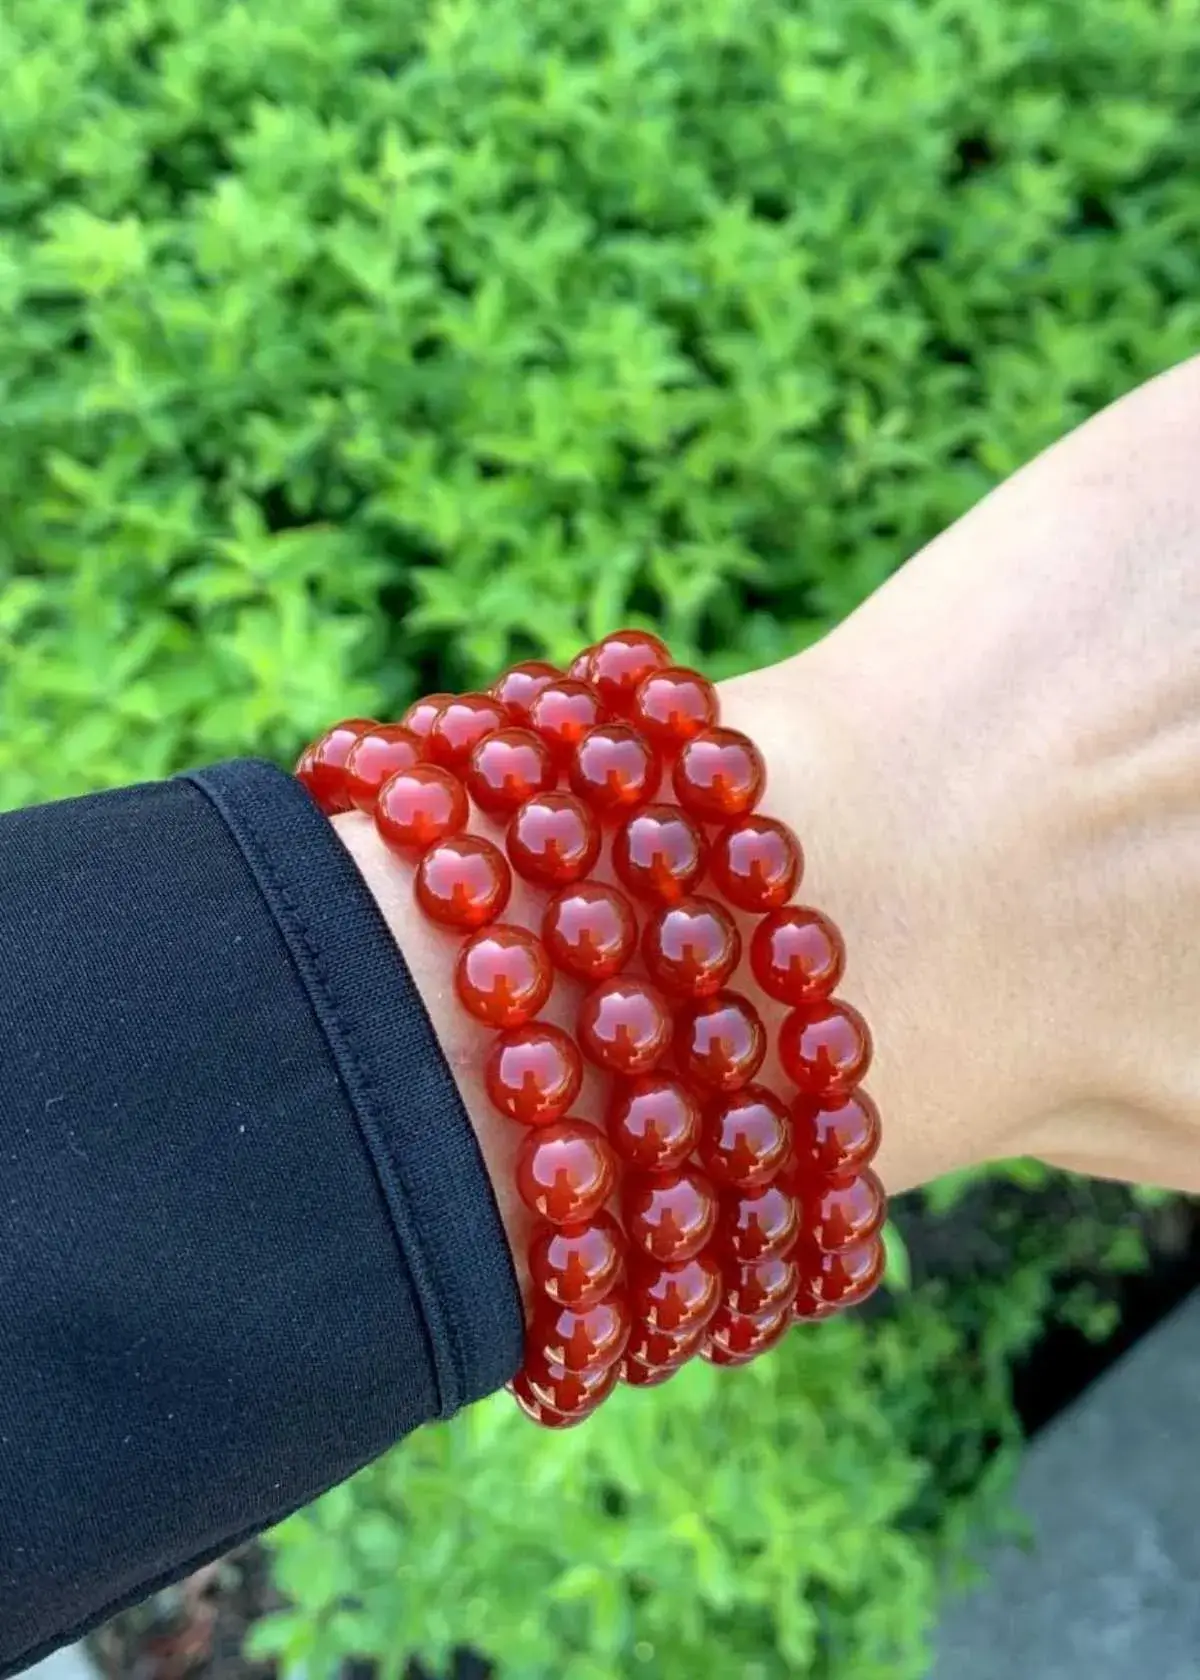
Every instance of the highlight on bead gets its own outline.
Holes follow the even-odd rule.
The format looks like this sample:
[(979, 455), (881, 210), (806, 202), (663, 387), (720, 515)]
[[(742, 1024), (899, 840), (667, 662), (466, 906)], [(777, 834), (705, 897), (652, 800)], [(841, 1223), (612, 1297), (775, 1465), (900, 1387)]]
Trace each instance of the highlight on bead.
[(473, 749), (480, 740), (506, 725), (509, 721), (505, 707), (491, 696), (483, 693), (467, 693), (448, 699), (438, 712), (426, 737), (426, 755), (430, 761), (457, 772), (465, 771)]
[(617, 817), (648, 801), (656, 792), (661, 773), (660, 761), (645, 739), (631, 726), (621, 723), (597, 724), (582, 737), (574, 751), (569, 764), (569, 779), (572, 790), (603, 818)]
[(787, 905), (799, 883), (803, 867), (802, 851), (796, 838), (783, 823), (755, 812), (740, 819), (722, 830), (713, 843), (709, 865), (715, 885), (733, 905), (744, 911), (761, 914)]
[(516, 1176), (518, 1191), (529, 1210), (556, 1226), (583, 1224), (600, 1212), (616, 1185), (615, 1160), (606, 1138), (594, 1126), (582, 1121), (567, 1119), (531, 1130), (523, 1140), (517, 1159)]
[(699, 733), (685, 744), (676, 762), (673, 774), (673, 785), (680, 804), (687, 811), (705, 821), (724, 822), (753, 811), (762, 795), (766, 780), (765, 764), (753, 742), (740, 731), (714, 726)]
[(449, 692), (440, 692), (425, 697), (413, 703), (400, 719), (402, 726), (422, 740), (427, 738), (438, 715), (444, 706), (457, 697)]
[(698, 1169), (686, 1165), (665, 1174), (630, 1174), (626, 1179), (622, 1201), (625, 1226), (629, 1240), (659, 1262), (677, 1262), (691, 1259), (706, 1246), (718, 1222), (718, 1201), (713, 1185)]
[(708, 1323), (721, 1302), (723, 1281), (720, 1265), (710, 1249), (703, 1249), (685, 1260), (656, 1263), (643, 1255), (639, 1262), (630, 1261), (629, 1299), (638, 1322), (677, 1335), (698, 1330)]
[(494, 920), (506, 907), (511, 891), (511, 873), (505, 855), (491, 842), (481, 836), (458, 834), (438, 842), (423, 854), (417, 868), (413, 889), (419, 906), (431, 920), (449, 928), (472, 931)]
[(547, 951), (557, 969), (577, 980), (593, 983), (615, 976), (625, 967), (637, 945), (637, 921), (629, 902), (620, 890), (599, 882), (581, 882), (561, 888), (548, 902), (543, 915), (542, 936)]
[(690, 898), (660, 910), (647, 920), (641, 948), (647, 969), (655, 982), (675, 997), (704, 998), (719, 992), (738, 964), (741, 954), (741, 937), (732, 918), (717, 901), (710, 898)]
[(579, 1011), (578, 1030), (581, 1048), (595, 1065), (612, 1073), (628, 1076), (648, 1072), (661, 1060), (671, 1042), (672, 1028), (671, 1012), (661, 993), (647, 982), (619, 977), (599, 983), (586, 997)]
[(692, 1089), (681, 1080), (656, 1072), (617, 1082), (606, 1119), (609, 1139), (617, 1153), (629, 1165), (648, 1172), (663, 1172), (682, 1165), (695, 1150), (701, 1134), (703, 1110)]
[(608, 635), (595, 645), (590, 652), (587, 681), (595, 688), (603, 704), (614, 712), (626, 712), (632, 708), (638, 687), (647, 675), (670, 664), (670, 655), (664, 643), (649, 632), (627, 628)]
[(341, 814), (353, 808), (347, 786), (345, 770), (347, 759), (363, 733), (377, 727), (374, 720), (363, 718), (347, 718), (331, 727), (301, 754), (295, 773), (321, 809), (328, 815)]
[(363, 730), (354, 742), (345, 760), (344, 773), (344, 789), (351, 806), (371, 814), (383, 783), (399, 772), (411, 769), (423, 760), (423, 742), (400, 724), (375, 724)]
[(461, 782), (448, 771), (434, 765), (418, 764), (410, 769), (395, 773), (381, 787), (374, 808), (376, 826), (381, 836), (389, 846), (401, 851), (421, 851), (464, 831), (469, 817), (469, 802)]
[(510, 667), (492, 686), (489, 692), (507, 711), (514, 722), (526, 726), (529, 722), (531, 705), (541, 691), (564, 674), (548, 661), (528, 660)]
[(496, 1036), (485, 1062), (485, 1085), (490, 1099), (501, 1114), (528, 1126), (548, 1125), (566, 1115), (582, 1084), (582, 1061), (573, 1037), (551, 1023), (537, 1023), (507, 1030)]
[(470, 1014), (488, 1026), (499, 1029), (523, 1025), (532, 1020), (547, 1002), (554, 979), (549, 957), (538, 938), (523, 927), (497, 923), (474, 934), (460, 949), (455, 971), (455, 987), (458, 998)]
[(766, 1054), (766, 1033), (759, 1013), (746, 998), (732, 991), (723, 991), (687, 1006), (676, 1019), (676, 1053), (682, 1072), (701, 1086), (715, 1092), (731, 1092), (752, 1081)]
[(588, 1222), (563, 1226), (539, 1225), (531, 1238), (528, 1255), (530, 1275), (537, 1289), (560, 1305), (581, 1308), (594, 1305), (625, 1279), (627, 1242), (622, 1228), (610, 1214), (600, 1211)]
[(710, 1104), (705, 1117), (699, 1151), (699, 1161), (713, 1182), (723, 1187), (749, 1190), (773, 1181), (787, 1160), (791, 1147), (791, 1131), (786, 1105), (764, 1086), (751, 1084)]
[(565, 759), (572, 754), (586, 734), (602, 720), (603, 708), (597, 693), (588, 685), (568, 677), (549, 684), (536, 696), (529, 709), (529, 724), (554, 753)]
[(536, 794), (553, 790), (559, 777), (548, 749), (537, 734), (528, 728), (506, 727), (482, 737), (471, 750), (465, 777), (468, 792), (480, 809), (491, 817), (508, 817)]
[(758, 984), (773, 999), (795, 1006), (819, 1002), (830, 996), (841, 980), (845, 962), (844, 945), (839, 931), (827, 917), (807, 906), (779, 907), (763, 917), (755, 928), (750, 947), (751, 969)]
[(642, 678), (634, 693), (632, 709), (633, 720), (656, 748), (667, 755), (676, 752), (692, 737), (717, 723), (719, 713), (716, 691), (712, 684), (697, 672), (681, 667), (669, 666), (654, 670)]
[(868, 1028), (861, 1014), (848, 1003), (832, 1000), (790, 1012), (783, 1021), (779, 1035), (779, 1056), (785, 1071), (800, 1089), (811, 1094), (847, 1092), (860, 1082), (870, 1064), (872, 1045)]

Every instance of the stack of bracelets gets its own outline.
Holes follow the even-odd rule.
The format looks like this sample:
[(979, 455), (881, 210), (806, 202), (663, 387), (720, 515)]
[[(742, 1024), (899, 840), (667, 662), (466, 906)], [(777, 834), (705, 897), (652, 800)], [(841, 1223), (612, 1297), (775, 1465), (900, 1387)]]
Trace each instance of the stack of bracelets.
[[(776, 1345), (793, 1322), (815, 1320), (867, 1298), (884, 1270), (885, 1192), (869, 1164), (879, 1144), (879, 1114), (860, 1084), (871, 1055), (869, 1030), (854, 1007), (833, 997), (845, 964), (841, 934), (821, 912), (791, 902), (803, 868), (800, 846), (785, 824), (756, 812), (766, 783), (762, 757), (745, 734), (719, 726), (717, 692), (701, 674), (676, 666), (656, 636), (620, 631), (579, 654), (565, 673), (539, 660), (513, 666), (487, 693), (437, 694), (415, 703), (397, 725), (355, 718), (336, 724), (302, 754), (295, 772), (325, 812), (369, 812), (386, 844), (415, 863), (414, 898), (426, 917), (465, 936), (456, 962), (455, 990), (467, 1012), (494, 1032), (484, 1069), (490, 1102), (525, 1132), (516, 1165), (517, 1190), (536, 1220), (527, 1258), (534, 1291), (523, 1367), (509, 1387), (524, 1413), (552, 1429), (582, 1421), (623, 1381), (642, 1388), (666, 1381), (694, 1354), (716, 1365), (742, 1365)], [(779, 1006), (775, 1060), (796, 1090), (787, 1101), (756, 1078), (768, 1049), (768, 1030), (755, 1003), (727, 985), (741, 961), (747, 929), (749, 979)], [(515, 872), (546, 895), (540, 935), (502, 920)], [(539, 1019), (557, 974), (584, 986), (574, 1035)], [(609, 1079), (604, 1125), (568, 1116), (581, 1087), (584, 1056)], [(473, 808), (507, 829), (504, 848), (470, 829)]]

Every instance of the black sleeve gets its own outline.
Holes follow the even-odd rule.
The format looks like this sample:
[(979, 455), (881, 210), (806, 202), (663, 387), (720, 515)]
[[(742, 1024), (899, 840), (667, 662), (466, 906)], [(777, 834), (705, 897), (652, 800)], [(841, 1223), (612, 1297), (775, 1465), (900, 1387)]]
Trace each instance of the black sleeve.
[(520, 1309), (510, 1256), (475, 1138), (410, 977), (382, 919), (330, 826), (294, 781), (269, 765), (237, 761), (178, 780), (0, 816), (0, 1676), (11, 1674), (120, 1608), (306, 1502), (425, 1420), (446, 1415), (504, 1383), (520, 1361)]

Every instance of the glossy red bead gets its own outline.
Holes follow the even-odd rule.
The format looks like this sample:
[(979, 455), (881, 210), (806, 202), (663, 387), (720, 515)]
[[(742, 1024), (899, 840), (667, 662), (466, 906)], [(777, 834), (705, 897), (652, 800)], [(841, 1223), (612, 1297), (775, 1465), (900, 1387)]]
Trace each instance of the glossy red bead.
[(848, 1003), (832, 1000), (789, 1012), (780, 1028), (778, 1045), (780, 1059), (785, 1071), (801, 1090), (813, 1095), (848, 1091), (861, 1080), (870, 1063), (872, 1050), (870, 1034), (863, 1017)]
[(421, 761), (423, 749), (421, 741), (410, 731), (397, 724), (377, 724), (365, 730), (354, 743), (346, 759), (344, 774), (344, 788), (351, 805), (365, 812), (372, 811), (379, 791), (383, 783), (398, 772), (411, 769)]
[(439, 713), (445, 705), (457, 697), (449, 692), (439, 692), (420, 699), (410, 706), (401, 719), (401, 725), (422, 740), (427, 738)]
[(592, 645), (581, 650), (574, 658), (568, 666), (566, 674), (569, 679), (587, 684), (590, 680), (591, 667)]
[(606, 1139), (595, 1127), (583, 1121), (567, 1119), (530, 1130), (521, 1143), (515, 1169), (518, 1192), (528, 1208), (555, 1226), (578, 1224), (596, 1216), (610, 1196), (616, 1184), (616, 1161)]
[(791, 1315), (787, 1308), (775, 1313), (751, 1316), (735, 1312), (724, 1305), (714, 1317), (700, 1351), (702, 1357), (712, 1363), (727, 1366), (745, 1364), (765, 1353), (782, 1339), (790, 1325)]
[(631, 1242), (653, 1258), (664, 1263), (687, 1260), (705, 1248), (717, 1224), (718, 1204), (711, 1182), (694, 1167), (685, 1166), (664, 1174), (629, 1174), (625, 1182), (622, 1201), (625, 1227)]
[(666, 1332), (635, 1318), (625, 1352), (626, 1359), (632, 1359), (642, 1366), (653, 1368), (679, 1367), (695, 1354), (705, 1333), (705, 1325), (699, 1325), (688, 1331), (675, 1333)]
[(589, 731), (578, 744), (569, 765), (569, 777), (572, 789), (602, 818), (616, 817), (631, 811), (654, 796), (660, 777), (660, 766), (657, 757), (644, 738), (627, 724), (599, 724)]
[(832, 1253), (852, 1248), (874, 1236), (882, 1229), (887, 1214), (887, 1199), (880, 1180), (870, 1168), (866, 1168), (857, 1177), (831, 1183), (815, 1183), (803, 1200), (804, 1236), (823, 1252)]
[(703, 731), (685, 744), (676, 761), (673, 778), (676, 796), (686, 811), (704, 821), (725, 822), (751, 812), (761, 797), (765, 786), (766, 776), (763, 760), (753, 742), (736, 730), (715, 727)]
[(717, 1237), (726, 1257), (741, 1264), (749, 1264), (777, 1254), (785, 1254), (793, 1245), (800, 1231), (800, 1208), (797, 1199), (774, 1184), (752, 1190), (736, 1193), (722, 1202)]
[(582, 1080), (582, 1062), (574, 1040), (563, 1030), (546, 1022), (507, 1030), (498, 1035), (489, 1052), (485, 1065), (485, 1084), (492, 1103), (503, 1115), (529, 1126), (545, 1126), (563, 1117), (579, 1092)]
[(546, 661), (528, 660), (517, 664), (508, 669), (490, 688), (490, 695), (505, 707), (513, 721), (521, 725), (528, 724), (531, 705), (539, 693), (562, 676), (558, 668)]
[(659, 638), (646, 631), (627, 629), (607, 635), (592, 648), (588, 668), (588, 680), (596, 689), (605, 705), (613, 711), (626, 712), (632, 708), (636, 691), (645, 677), (654, 670), (670, 665), (669, 651)]
[(886, 1253), (881, 1237), (875, 1236), (851, 1248), (832, 1254), (811, 1250), (798, 1257), (801, 1273), (801, 1285), (795, 1308), (797, 1317), (821, 1316), (833, 1310), (858, 1305), (872, 1293), (882, 1280), (886, 1266)]
[(558, 1227), (545, 1224), (539, 1226), (530, 1243), (528, 1257), (530, 1273), (537, 1288), (558, 1304), (578, 1308), (590, 1306), (607, 1295), (624, 1277), (627, 1244), (623, 1231), (611, 1215), (600, 1211), (587, 1224)]
[(675, 1037), (678, 1062), (684, 1075), (711, 1091), (726, 1092), (738, 1089), (751, 1081), (762, 1063), (766, 1048), (766, 1033), (757, 1011), (743, 996), (733, 992), (722, 992), (713, 997), (700, 1000), (685, 1007), (677, 1020)]
[(798, 1096), (791, 1109), (793, 1141), (797, 1162), (817, 1175), (832, 1178), (852, 1176), (869, 1163), (877, 1153), (881, 1139), (881, 1123), (878, 1109), (866, 1092), (859, 1089), (848, 1093), (818, 1097)]
[(590, 1415), (614, 1389), (620, 1375), (616, 1362), (590, 1369), (573, 1370), (550, 1360), (543, 1353), (531, 1349), (527, 1353), (519, 1378), (526, 1392), (534, 1399), (560, 1416), (575, 1418)]
[(755, 929), (750, 946), (751, 968), (760, 986), (773, 999), (796, 1006), (821, 1001), (832, 993), (842, 977), (845, 960), (844, 945), (839, 931), (829, 919), (810, 907), (796, 906), (778, 909), (763, 917)]
[(617, 876), (635, 896), (662, 904), (677, 903), (691, 892), (705, 870), (706, 845), (699, 827), (674, 805), (655, 803), (638, 810), (620, 825), (613, 836), (612, 859)]
[(598, 882), (582, 881), (561, 889), (549, 900), (543, 915), (542, 938), (554, 964), (563, 974), (592, 983), (615, 976), (625, 967), (637, 944), (637, 921), (628, 900), (620, 890)]
[(532, 730), (511, 727), (498, 730), (478, 741), (471, 752), (465, 778), (468, 791), (481, 810), (493, 817), (507, 817), (535, 795), (553, 789), (557, 781), (557, 771), (547, 747)]
[(329, 815), (349, 811), (352, 805), (346, 777), (346, 763), (351, 751), (364, 732), (378, 727), (372, 719), (350, 718), (335, 724), (306, 749), (296, 767), (296, 773), (320, 808)]
[(465, 828), (469, 815), (469, 802), (461, 782), (449, 772), (437, 766), (421, 764), (392, 776), (381, 787), (374, 809), (375, 822), (380, 834), (390, 847), (402, 850), (423, 851), (458, 834)]
[(629, 1386), (639, 1388), (650, 1388), (659, 1386), (677, 1375), (682, 1366), (677, 1364), (658, 1366), (647, 1366), (631, 1356), (626, 1356), (622, 1361), (620, 1367), (621, 1380)]
[(513, 867), (520, 876), (538, 885), (559, 886), (579, 880), (590, 872), (600, 852), (601, 834), (597, 821), (585, 803), (573, 794), (549, 792), (534, 796), (516, 812), (508, 829), (507, 850)]
[(788, 1158), (791, 1143), (788, 1113), (784, 1104), (766, 1087), (752, 1084), (712, 1102), (705, 1117), (699, 1153), (700, 1163), (717, 1186), (750, 1189), (773, 1181)]
[(540, 1355), (552, 1364), (574, 1371), (591, 1371), (608, 1367), (621, 1357), (630, 1334), (631, 1322), (628, 1302), (618, 1290), (586, 1309), (559, 1307), (551, 1301), (540, 1301), (534, 1308), (527, 1343), (527, 1357)]
[(571, 1416), (564, 1416), (545, 1406), (533, 1396), (524, 1373), (520, 1371), (509, 1385), (509, 1390), (521, 1412), (541, 1427), (556, 1430), (570, 1429), (583, 1422), (591, 1414), (589, 1410), (583, 1410)]
[(701, 1109), (693, 1093), (679, 1080), (652, 1073), (615, 1085), (608, 1116), (608, 1136), (616, 1152), (630, 1165), (647, 1172), (667, 1171), (683, 1164), (698, 1143), (701, 1130)]
[(499, 924), (480, 930), (464, 943), (456, 963), (455, 984), (457, 995), (469, 1013), (484, 1024), (498, 1029), (523, 1025), (533, 1019), (545, 1004), (553, 985), (553, 970), (548, 956), (539, 939), (522, 927)]
[(741, 938), (731, 917), (716, 900), (704, 898), (690, 898), (657, 911), (647, 920), (642, 943), (643, 957), (650, 975), (663, 989), (678, 997), (703, 998), (718, 993), (737, 966), (741, 955)]
[(795, 1262), (780, 1255), (772, 1255), (750, 1263), (728, 1262), (725, 1273), (724, 1303), (736, 1312), (753, 1315), (777, 1312), (791, 1307), (799, 1290), (800, 1274)]
[(657, 1264), (643, 1260), (638, 1264), (631, 1264), (630, 1301), (638, 1322), (676, 1337), (688, 1335), (707, 1324), (721, 1303), (723, 1283), (721, 1269), (711, 1250), (705, 1250), (684, 1261)]
[(649, 1072), (661, 1059), (671, 1043), (672, 1025), (670, 1010), (660, 991), (646, 982), (618, 977), (601, 982), (585, 997), (579, 1013), (578, 1034), (581, 1048), (593, 1063), (609, 1072), (629, 1076)]
[(599, 697), (590, 686), (570, 678), (563, 678), (546, 686), (536, 698), (530, 708), (530, 724), (553, 752), (561, 757), (569, 757), (589, 731), (599, 724), (604, 711)]
[(435, 718), (426, 738), (426, 754), (430, 761), (459, 772), (465, 771), (474, 748), (485, 736), (505, 726), (509, 721), (506, 708), (489, 695), (481, 693), (467, 693), (453, 698), (445, 703)]
[(633, 721), (659, 751), (669, 755), (679, 751), (685, 743), (703, 730), (716, 724), (718, 719), (718, 698), (712, 683), (695, 671), (680, 667), (669, 666), (652, 672), (643, 678), (635, 691), (632, 708)]
[(416, 901), (424, 913), (437, 924), (461, 930), (476, 929), (495, 919), (504, 909), (511, 893), (511, 872), (503, 853), (487, 839), (469, 834), (459, 834), (441, 841), (423, 854), (416, 872), (414, 887)]
[(714, 880), (726, 899), (738, 908), (753, 913), (762, 913), (787, 905), (801, 877), (803, 860), (800, 845), (785, 824), (771, 818), (754, 813), (725, 828), (714, 841), (710, 861), (710, 869)]

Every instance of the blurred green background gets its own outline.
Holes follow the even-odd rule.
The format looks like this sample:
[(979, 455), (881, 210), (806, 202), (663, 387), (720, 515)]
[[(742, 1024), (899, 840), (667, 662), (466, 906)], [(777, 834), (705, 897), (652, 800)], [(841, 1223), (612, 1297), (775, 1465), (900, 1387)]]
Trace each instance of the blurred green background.
[[(621, 621), (650, 622), (715, 675), (778, 657), (814, 638), (999, 479), (1089, 412), (1194, 348), (1200, 323), (1200, 0), (481, 0), (6, 0), (0, 27), (0, 799), (15, 806), (256, 749), (283, 761), (337, 713), (395, 714), (418, 688), (474, 685), (514, 656), (562, 656)], [(1122, 1207), (1083, 1200), (1053, 1229), (1005, 1225), (1005, 1273), (895, 1290), (889, 1314), (818, 1331), (733, 1381), (700, 1369), (651, 1394), (626, 1394), (585, 1430), (546, 1441), (497, 1404), (422, 1436), (282, 1532), (277, 1570), (298, 1605), (257, 1637), (316, 1680), (348, 1653), (440, 1663), (456, 1640), (474, 1643), (523, 1680), (606, 1680), (623, 1675), (900, 1680), (922, 1673), (922, 1644), (939, 1584), (955, 1572), (1015, 1440), (1009, 1362), (1040, 1330), (1065, 1266), (1133, 1263)]]

